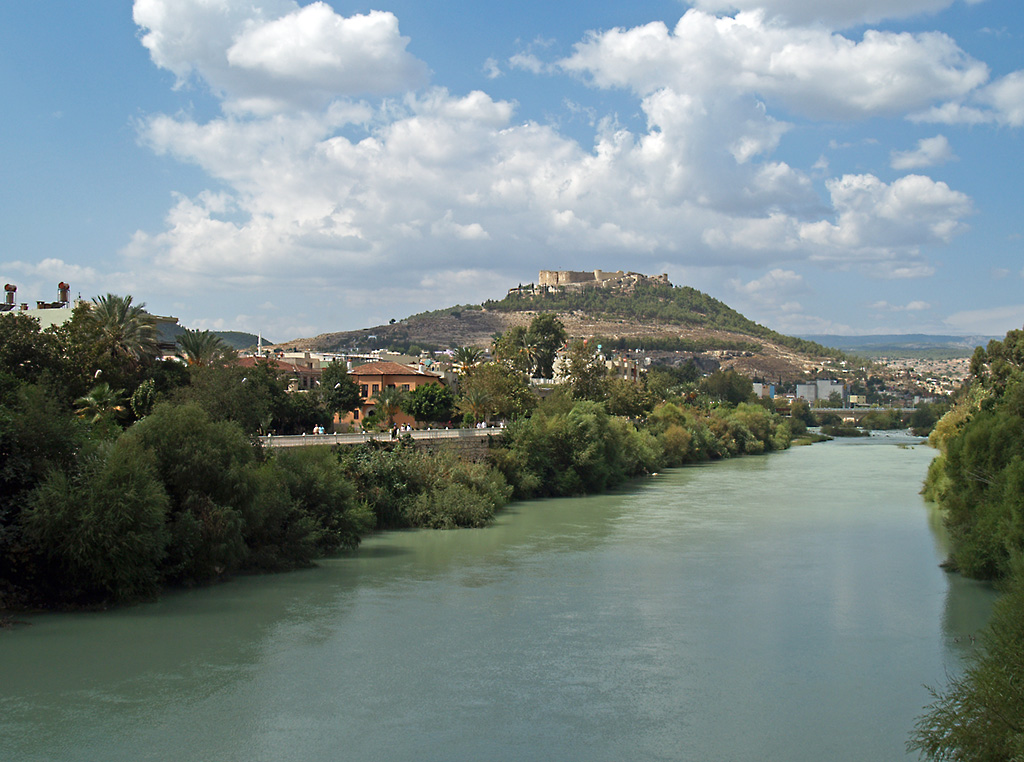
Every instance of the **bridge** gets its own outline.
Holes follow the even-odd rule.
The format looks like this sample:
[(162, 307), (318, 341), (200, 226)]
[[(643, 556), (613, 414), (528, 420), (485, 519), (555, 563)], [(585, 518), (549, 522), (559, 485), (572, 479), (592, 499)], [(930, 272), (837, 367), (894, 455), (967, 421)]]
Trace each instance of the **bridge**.
[(812, 414), (821, 414), (830, 413), (838, 415), (845, 421), (858, 421), (870, 413), (896, 413), (900, 415), (916, 413), (916, 408), (892, 408), (870, 407), (844, 408), (817, 408), (811, 407)]
[[(818, 415), (825, 413), (834, 413), (845, 421), (858, 421), (869, 413), (896, 413), (900, 415), (910, 415), (916, 412), (917, 408), (811, 408), (811, 413)], [(779, 412), (783, 415), (791, 414), (787, 409)]]
[[(355, 445), (372, 441), (391, 441), (390, 432), (360, 433), (308, 434), (281, 436), (267, 435), (259, 438), (264, 446), (270, 448), (281, 448), (309, 446)], [(487, 436), (500, 435), (504, 429), (498, 426), (484, 429), (439, 429), (415, 430), (397, 433), (399, 437), (409, 436), (418, 444), (426, 445), (453, 442), (467, 445), (481, 440), (485, 445)]]

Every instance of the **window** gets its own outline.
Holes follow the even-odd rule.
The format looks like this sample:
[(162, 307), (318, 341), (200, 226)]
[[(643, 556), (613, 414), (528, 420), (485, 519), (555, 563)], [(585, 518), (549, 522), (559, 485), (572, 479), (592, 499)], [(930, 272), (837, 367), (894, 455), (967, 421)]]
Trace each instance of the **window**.
[(360, 384), (359, 388), (361, 397), (365, 398), (368, 397), (368, 384)]
[(410, 390), (410, 385), (408, 384), (402, 384), (401, 387), (402, 391), (407, 392), (411, 391)]
[(373, 384), (372, 387), (372, 391), (375, 395), (380, 389), (379, 384)]
[(361, 412), (357, 409), (353, 411), (353, 420), (358, 420), (359, 418), (359, 412)]

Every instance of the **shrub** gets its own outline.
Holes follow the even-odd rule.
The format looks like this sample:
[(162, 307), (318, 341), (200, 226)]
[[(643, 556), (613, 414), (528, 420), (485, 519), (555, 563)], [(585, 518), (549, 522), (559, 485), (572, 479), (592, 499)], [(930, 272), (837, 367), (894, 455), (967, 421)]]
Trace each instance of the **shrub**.
[(25, 540), (51, 564), (52, 593), (62, 599), (111, 599), (121, 601), (151, 596), (156, 592), (159, 580), (158, 567), (164, 556), (167, 539), (165, 522), (170, 501), (157, 477), (153, 456), (132, 441), (117, 440), (85, 459), (78, 473), (53, 470), (33, 492), (22, 520)]

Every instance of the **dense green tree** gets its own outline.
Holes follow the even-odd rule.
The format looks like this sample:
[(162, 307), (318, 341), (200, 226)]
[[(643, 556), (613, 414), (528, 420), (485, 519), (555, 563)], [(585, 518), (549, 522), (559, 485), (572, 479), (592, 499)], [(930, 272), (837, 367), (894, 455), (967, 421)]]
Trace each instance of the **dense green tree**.
[(298, 509), (313, 520), (317, 531), (314, 536), (316, 555), (330, 554), (342, 549), (353, 548), (359, 544), (362, 536), (373, 529), (375, 520), (372, 510), (357, 498), (354, 486), (345, 476), (342, 468), (334, 454), (328, 448), (307, 447), (303, 448), (286, 448), (274, 453), (274, 462), (284, 473), (284, 482)]
[(535, 357), (530, 345), (529, 336), (529, 329), (525, 326), (520, 325), (511, 327), (503, 333), (498, 335), (494, 342), (493, 351), (495, 360), (508, 366), (511, 370), (525, 374), (530, 373), (535, 364)]
[(752, 381), (747, 377), (729, 368), (725, 371), (717, 371), (703, 379), (700, 383), (700, 389), (712, 399), (733, 405), (753, 399), (753, 390)]
[(609, 378), (606, 383), (607, 395), (606, 406), (610, 414), (630, 418), (639, 418), (647, 414), (653, 408), (655, 400), (653, 395), (647, 390), (643, 384), (622, 378)]
[(164, 403), (157, 405), (151, 414), (128, 429), (121, 438), (139, 445), (153, 453), (158, 476), (170, 498), (168, 525), (170, 537), (163, 572), (167, 579), (178, 582), (200, 582), (244, 567), (247, 555), (243, 509), (251, 496), (250, 465), (256, 460), (256, 450), (240, 427), (235, 422), (215, 420), (195, 403), (172, 405)]
[(156, 474), (153, 456), (134, 440), (122, 438), (103, 446), (94, 454), (80, 459), (80, 469), (76, 474), (53, 469), (33, 492), (22, 520), (26, 544), (46, 560), (47, 568), (39, 575), (46, 581), (49, 595), (62, 600), (130, 600), (155, 594), (160, 579), (159, 565), (164, 556), (167, 539), (165, 521), (170, 501)]
[(567, 335), (563, 324), (554, 314), (544, 313), (537, 316), (532, 320), (526, 338), (534, 364), (533, 376), (539, 378), (545, 378), (549, 379), (553, 377), (553, 367), (557, 351), (564, 345)]
[(576, 340), (571, 343), (563, 361), (563, 372), (566, 377), (574, 399), (585, 399), (602, 402), (607, 396), (607, 370), (604, 362), (594, 346), (589, 346), (585, 340)]
[(170, 397), (171, 401), (180, 404), (194, 403), (200, 405), (213, 419), (235, 421), (249, 434), (282, 433), (293, 433), (285, 428), (291, 411), (286, 382), (267, 361), (257, 361), (253, 367), (227, 366), (196, 366), (189, 368), (189, 384), (174, 390)]
[(430, 423), (450, 420), (455, 402), (455, 397), (449, 388), (443, 384), (432, 384), (418, 386), (405, 396), (402, 409), (417, 421)]
[[(484, 419), (478, 412), (486, 409), (486, 416), (495, 415), (508, 419), (514, 418), (527, 414), (533, 407), (536, 400), (523, 374), (513, 370), (503, 363), (491, 362), (475, 366), (461, 379), (459, 393), (459, 409), (463, 412), (471, 412), (479, 421)], [(470, 398), (477, 400), (472, 404), (463, 404)], [(476, 408), (477, 412), (472, 412), (471, 408)]]
[(358, 385), (349, 374), (346, 363), (336, 360), (323, 367), (321, 377), (319, 391), (326, 408), (331, 414), (336, 413), (346, 414), (356, 409), (362, 401)]
[(54, 372), (60, 363), (58, 346), (53, 334), (41, 331), (38, 320), (18, 312), (0, 313), (0, 369), (14, 378), (24, 382), (39, 383)]

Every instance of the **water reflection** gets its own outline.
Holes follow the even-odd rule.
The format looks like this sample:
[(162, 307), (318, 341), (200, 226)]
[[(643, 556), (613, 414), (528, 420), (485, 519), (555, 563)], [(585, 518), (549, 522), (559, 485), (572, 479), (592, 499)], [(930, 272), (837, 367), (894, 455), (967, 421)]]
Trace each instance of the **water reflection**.
[(931, 453), (898, 440), (817, 445), (776, 455), (671, 471), (609, 496), (518, 504), (502, 514), (493, 528), (449, 532), (396, 532), (371, 537), (361, 549), (296, 574), (240, 579), (226, 585), (172, 595), (157, 604), (101, 614), (41, 617), (23, 631), (0, 633), (0, 758), (24, 760), (166, 759), (184, 760), (485, 759), (581, 759), (878, 760), (902, 758), (905, 736), (928, 697), (921, 684), (939, 684), (958, 664), (966, 642), (955, 638), (976, 631), (987, 616), (991, 592), (938, 569), (946, 550), (918, 493)]

